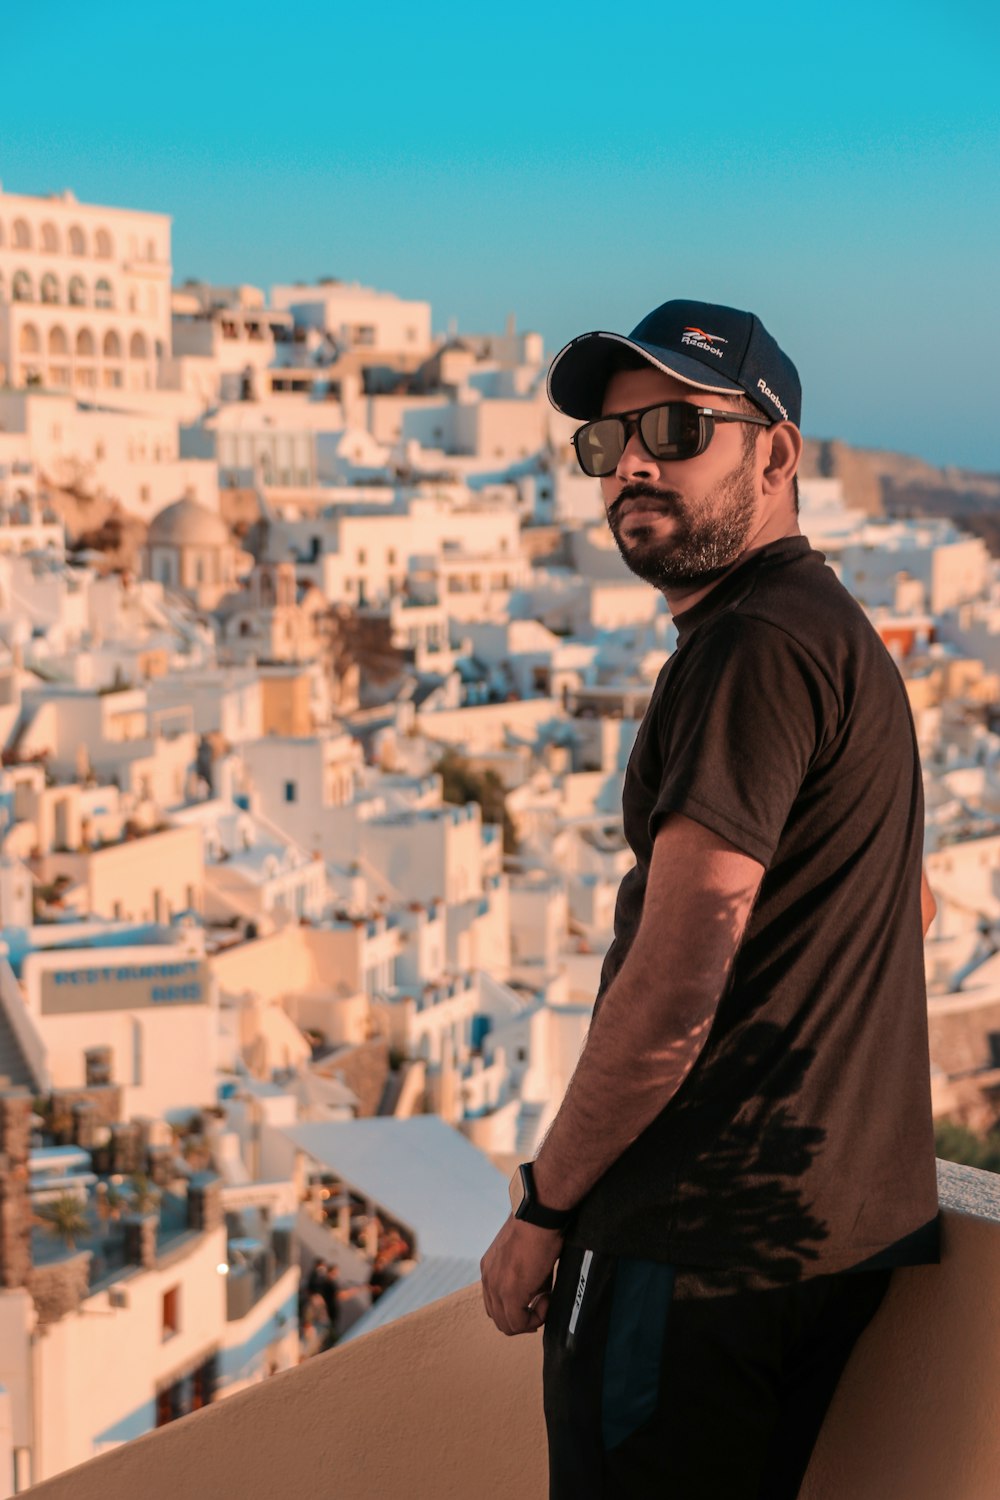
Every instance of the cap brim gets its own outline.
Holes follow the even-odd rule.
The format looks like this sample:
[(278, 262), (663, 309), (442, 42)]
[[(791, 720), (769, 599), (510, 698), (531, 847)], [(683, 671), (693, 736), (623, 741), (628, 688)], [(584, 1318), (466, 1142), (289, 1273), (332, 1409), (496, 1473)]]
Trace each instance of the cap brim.
[(655, 368), (699, 389), (716, 393), (742, 393), (742, 387), (735, 382), (710, 370), (702, 362), (678, 353), (607, 331), (594, 331), (579, 336), (564, 347), (554, 358), (547, 377), (548, 398), (556, 409), (568, 416), (586, 421), (600, 416), (607, 383), (625, 348), (645, 359)]

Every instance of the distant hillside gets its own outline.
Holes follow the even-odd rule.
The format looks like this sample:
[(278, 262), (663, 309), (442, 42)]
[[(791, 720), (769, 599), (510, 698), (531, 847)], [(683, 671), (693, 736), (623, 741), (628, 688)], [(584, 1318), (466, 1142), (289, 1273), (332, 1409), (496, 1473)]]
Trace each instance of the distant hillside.
[(804, 477), (835, 477), (842, 480), (847, 501), (873, 515), (947, 517), (984, 538), (994, 555), (1000, 556), (1000, 473), (986, 474), (954, 467), (938, 468), (922, 460), (897, 453), (853, 447), (839, 440), (806, 439), (801, 472)]

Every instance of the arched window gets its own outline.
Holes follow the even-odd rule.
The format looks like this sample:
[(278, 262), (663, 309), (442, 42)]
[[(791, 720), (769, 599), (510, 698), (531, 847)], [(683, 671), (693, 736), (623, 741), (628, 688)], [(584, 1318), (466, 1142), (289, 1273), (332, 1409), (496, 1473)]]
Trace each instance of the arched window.
[(27, 249), (32, 247), (32, 237), (30, 228), (27, 222), (22, 219), (17, 219), (13, 225), (13, 247)]
[(95, 307), (102, 309), (111, 309), (114, 305), (112, 288), (109, 282), (104, 278), (99, 278), (95, 285), (94, 302)]
[(103, 341), (103, 354), (106, 359), (121, 359), (121, 343), (118, 335), (114, 330), (110, 330), (105, 333)]
[(46, 222), (41, 229), (41, 247), (43, 251), (50, 253), (58, 253), (60, 249), (60, 241), (58, 232), (53, 224)]
[(68, 300), (71, 305), (78, 306), (86, 306), (87, 299), (85, 283), (80, 276), (72, 276), (69, 282), (68, 289)]
[(31, 324), (23, 324), (19, 333), (19, 352), (23, 354), (32, 354), (40, 352), (40, 340), (37, 328)]
[(59, 303), (61, 299), (58, 279), (51, 273), (46, 273), (41, 279), (41, 302), (53, 304)]
[(34, 290), (30, 274), (22, 269), (14, 273), (12, 285), (12, 295), (14, 301), (34, 301)]
[(50, 354), (63, 355), (69, 353), (69, 342), (65, 331), (61, 326), (55, 325), (48, 332), (48, 349)]
[(112, 257), (113, 253), (113, 243), (110, 235), (107, 230), (101, 228), (96, 231), (95, 242), (96, 254), (98, 258), (108, 259)]
[(86, 238), (81, 226), (73, 225), (68, 232), (68, 242), (70, 254), (76, 256), (85, 256), (87, 253)]
[(77, 356), (90, 359), (94, 357), (96, 352), (96, 346), (94, 336), (88, 328), (81, 328), (77, 333), (75, 343), (75, 351)]
[(131, 337), (129, 345), (129, 354), (130, 358), (138, 360), (145, 360), (148, 356), (148, 351), (146, 337), (140, 332), (135, 332)]

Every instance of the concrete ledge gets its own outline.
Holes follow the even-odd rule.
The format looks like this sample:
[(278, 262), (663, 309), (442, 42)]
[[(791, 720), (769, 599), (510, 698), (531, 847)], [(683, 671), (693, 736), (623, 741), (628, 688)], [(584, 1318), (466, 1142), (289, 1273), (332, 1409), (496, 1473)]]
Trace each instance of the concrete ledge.
[(897, 1271), (885, 1302), (856, 1350), (830, 1410), (800, 1500), (995, 1500), (1000, 1492), (1000, 1266), (1000, 1175), (939, 1161), (939, 1194), (944, 1215), (942, 1265)]
[(39, 1500), (208, 1500), (281, 1500), (290, 1495), (300, 1500), (363, 1500), (405, 1495), (408, 1500), (508, 1500), (544, 1500), (546, 1493), (546, 1445), (540, 1398), (541, 1336), (508, 1341), (495, 1331), (485, 1315), (478, 1287), (472, 1287), (343, 1347), (327, 1353), (30, 1489)]
[[(509, 1340), (494, 1332), (475, 1286), (31, 1489), (40, 1500), (175, 1500), (179, 1494), (198, 1500), (270, 1500), (292, 1494), (299, 1500), (362, 1500), (405, 1494), (409, 1500), (546, 1500), (546, 1448), (541, 1409), (541, 1341), (538, 1335)], [(820, 1439), (801, 1500), (995, 1500), (1000, 1491), (1000, 1424), (996, 1420), (1000, 1379), (1000, 1176), (941, 1163), (940, 1188), (945, 1217), (943, 1265), (897, 1272), (886, 1301), (854, 1354)]]

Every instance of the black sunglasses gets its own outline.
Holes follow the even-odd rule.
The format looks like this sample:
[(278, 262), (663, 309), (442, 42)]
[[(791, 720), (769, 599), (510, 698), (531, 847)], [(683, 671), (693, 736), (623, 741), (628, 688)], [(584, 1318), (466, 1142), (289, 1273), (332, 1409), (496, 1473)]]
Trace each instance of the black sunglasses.
[(701, 407), (682, 401), (672, 401), (653, 405), (631, 413), (610, 415), (585, 424), (574, 433), (573, 441), (580, 467), (591, 477), (605, 477), (614, 471), (632, 435), (637, 431), (649, 455), (655, 459), (684, 460), (695, 457), (705, 451), (712, 439), (715, 422), (744, 423), (768, 427), (772, 425), (769, 418)]

